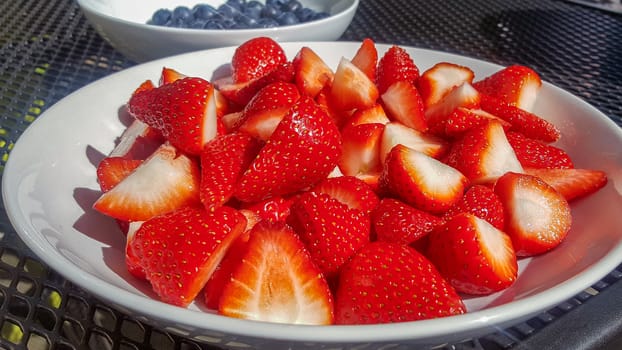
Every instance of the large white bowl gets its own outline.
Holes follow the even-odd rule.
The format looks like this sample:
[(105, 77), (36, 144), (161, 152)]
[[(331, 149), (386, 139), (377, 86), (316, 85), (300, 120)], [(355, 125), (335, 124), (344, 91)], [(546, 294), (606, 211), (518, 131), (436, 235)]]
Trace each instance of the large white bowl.
[(137, 62), (142, 62), (177, 54), (198, 50), (238, 45), (254, 37), (266, 36), (282, 42), (291, 41), (330, 41), (339, 39), (351, 22), (358, 6), (360, 0), (299, 0), (303, 5), (312, 9), (329, 13), (330, 17), (320, 20), (276, 28), (231, 30), (186, 29), (165, 27), (146, 24), (156, 10), (163, 8), (171, 9), (182, 5), (191, 7), (199, 3), (205, 3), (217, 6), (225, 2), (224, 0), (77, 0), (80, 7), (97, 32), (126, 57)]
[[(466, 300), (468, 314), (438, 319), (392, 324), (357, 326), (297, 326), (248, 321), (220, 316), (196, 303), (186, 309), (165, 304), (156, 300), (147, 283), (134, 278), (127, 272), (124, 263), (124, 238), (113, 221), (90, 208), (100, 193), (96, 178), (96, 165), (103, 156), (112, 150), (116, 139), (126, 127), (122, 119), (125, 103), (134, 89), (146, 79), (157, 80), (164, 65), (186, 74), (210, 78), (213, 71), (230, 61), (234, 48), (230, 47), (176, 56), (137, 66), (112, 75), (79, 90), (48, 109), (25, 131), (12, 150), (3, 175), (2, 194), (10, 220), (25, 243), (45, 262), (68, 279), (121, 310), (142, 320), (199, 341), (231, 346), (236, 344), (268, 349), (336, 347), (355, 344), (361, 348), (392, 344), (439, 344), (481, 335), (523, 320), (574, 296), (616, 268), (622, 261), (622, 199), (622, 133), (619, 127), (599, 111), (572, 95), (545, 82), (534, 110), (557, 125), (563, 136), (558, 145), (568, 150), (577, 167), (601, 169), (608, 173), (609, 183), (601, 191), (572, 205), (574, 224), (566, 239), (557, 249), (538, 257), (521, 260), (518, 281), (508, 289), (487, 297), (474, 297)], [(453, 62), (471, 67), (479, 78), (501, 68), (479, 60), (427, 50), (406, 48), (422, 70), (440, 61)], [(290, 59), (303, 44), (311, 47), (334, 68), (341, 56), (352, 57), (360, 43), (327, 42), (323, 43), (283, 43)], [(384, 52), (389, 46), (378, 44), (379, 52)]]

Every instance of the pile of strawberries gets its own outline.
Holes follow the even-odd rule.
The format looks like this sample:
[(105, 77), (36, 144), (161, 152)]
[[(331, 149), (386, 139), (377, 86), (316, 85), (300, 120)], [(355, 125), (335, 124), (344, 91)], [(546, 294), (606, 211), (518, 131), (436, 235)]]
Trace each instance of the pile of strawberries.
[(102, 193), (93, 208), (116, 219), (127, 236), (126, 261), (130, 273), (149, 282), (162, 301), (184, 307), (196, 300), (226, 316), (265, 321), (302, 324), (360, 324), (410, 321), (465, 313), (462, 296), (491, 294), (512, 285), (518, 277), (517, 259), (545, 253), (561, 243), (571, 228), (572, 218), (569, 203), (603, 188), (608, 179), (603, 171), (576, 168), (568, 154), (552, 144), (561, 137), (558, 128), (531, 111), (541, 85), (537, 72), (516, 64), (475, 82), (472, 69), (444, 61), (422, 72), (407, 51), (397, 45), (380, 54), (374, 42), (366, 38), (351, 59), (343, 58), (333, 70), (310, 47), (302, 47), (290, 61), (279, 44), (268, 38), (255, 38), (239, 46), (232, 57), (230, 77), (209, 81), (164, 67), (158, 85), (146, 80), (129, 98), (127, 109), (135, 119), (123, 134), (114, 150), (98, 165), (97, 174)]

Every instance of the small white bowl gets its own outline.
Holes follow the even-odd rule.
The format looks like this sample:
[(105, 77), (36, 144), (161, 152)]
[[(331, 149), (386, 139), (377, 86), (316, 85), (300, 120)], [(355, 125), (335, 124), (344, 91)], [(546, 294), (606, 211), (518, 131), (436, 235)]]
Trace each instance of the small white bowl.
[(191, 7), (199, 3), (205, 3), (216, 7), (226, 2), (223, 0), (77, 0), (82, 11), (98, 33), (114, 47), (128, 58), (137, 62), (142, 62), (173, 55), (197, 50), (238, 45), (252, 38), (262, 36), (270, 37), (280, 42), (293, 41), (329, 41), (338, 39), (345, 31), (351, 22), (358, 6), (360, 0), (300, 0), (302, 5), (317, 11), (330, 13), (329, 17), (320, 20), (275, 28), (255, 29), (216, 30), (173, 28), (146, 24), (156, 10), (163, 8), (172, 9), (178, 6), (186, 6)]

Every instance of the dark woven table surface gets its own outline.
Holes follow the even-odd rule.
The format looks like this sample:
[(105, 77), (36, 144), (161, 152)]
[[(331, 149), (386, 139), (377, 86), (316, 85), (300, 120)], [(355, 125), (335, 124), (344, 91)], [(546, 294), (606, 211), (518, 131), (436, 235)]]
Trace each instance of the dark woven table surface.
[[(620, 125), (622, 118), (622, 15), (566, 1), (476, 1), (361, 0), (357, 15), (341, 40), (359, 41), (369, 36), (378, 43), (389, 43), (426, 48), (455, 53), (506, 65), (518, 63), (533, 67), (544, 79), (584, 99)], [(104, 42), (88, 24), (73, 0), (0, 0), (0, 173), (14, 144), (23, 131), (46, 109), (70, 93), (99, 78), (135, 65)], [(51, 270), (27, 249), (10, 224), (2, 205), (0, 212), (0, 349), (216, 349), (146, 325), (108, 306), (65, 280), (56, 272)], [(483, 337), (454, 344), (439, 345), (439, 349), (620, 349), (622, 330), (622, 266), (618, 268), (586, 291), (528, 321)]]

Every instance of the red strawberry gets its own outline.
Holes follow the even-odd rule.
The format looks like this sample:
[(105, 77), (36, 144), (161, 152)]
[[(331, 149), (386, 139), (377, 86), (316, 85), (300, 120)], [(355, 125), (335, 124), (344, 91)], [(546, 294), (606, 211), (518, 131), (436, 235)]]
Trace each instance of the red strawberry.
[(335, 324), (370, 324), (413, 321), (455, 315), (465, 313), (466, 309), (460, 297), (454, 289), (425, 257), (414, 249), (403, 245), (384, 242), (373, 242), (362, 249), (343, 267), (340, 277), (338, 289), (335, 298)]
[(225, 99), (233, 104), (240, 106), (245, 106), (255, 95), (260, 90), (271, 83), (280, 82), (292, 82), (294, 78), (294, 69), (292, 64), (288, 62), (285, 62), (266, 74), (260, 77), (247, 82), (239, 83), (234, 83), (231, 77), (227, 77), (218, 79), (213, 82), (219, 92)]
[(354, 125), (373, 123), (382, 124), (386, 124), (390, 122), (390, 121), (386, 114), (384, 109), (381, 104), (376, 104), (368, 108), (362, 109), (357, 109), (350, 117), (347, 121), (342, 127), (343, 128)]
[(274, 224), (279, 223), (285, 223), (290, 214), (292, 205), (297, 198), (296, 196), (288, 197), (276, 196), (268, 199), (257, 202), (249, 203), (242, 203), (243, 208), (252, 212), (257, 216), (258, 221), (266, 221)]
[(139, 92), (153, 89), (155, 86), (151, 80), (147, 80), (142, 83), (134, 90), (133, 94), (135, 94)]
[(465, 83), (472, 83), (474, 77), (474, 73), (470, 68), (447, 62), (440, 62), (423, 72), (417, 82), (417, 87), (421, 95), (425, 109), (439, 101), (454, 88)]
[(238, 180), (254, 159), (262, 146), (261, 142), (249, 135), (241, 132), (235, 132), (233, 133), (220, 136), (207, 143), (200, 156), (201, 171), (200, 194), (201, 201), (208, 211), (223, 205), (233, 196), (234, 190)]
[(337, 276), (339, 269), (353, 254), (370, 241), (370, 219), (368, 214), (360, 210), (352, 208), (328, 194), (319, 192), (304, 192), (292, 206), (289, 222), (305, 244), (310, 253), (312, 258), (315, 263), (330, 281)]
[(180, 152), (169, 144), (164, 144), (129, 175), (111, 189), (100, 196), (93, 206), (99, 212), (118, 219), (130, 221), (144, 221), (154, 216), (166, 213), (188, 205), (199, 203), (199, 181), (200, 175), (197, 162)]
[(214, 87), (208, 82), (200, 78), (183, 78), (150, 90), (133, 95), (128, 103), (128, 110), (133, 116), (154, 128), (158, 129), (169, 142), (183, 151), (195, 155), (199, 154), (205, 143), (217, 135), (217, 123), (216, 108), (214, 100)]
[(97, 168), (97, 179), (101, 189), (103, 192), (107, 192), (120, 182), (139, 166), (143, 162), (140, 160), (128, 159), (121, 157), (105, 157), (99, 164)]
[(557, 141), (560, 137), (560, 132), (555, 125), (540, 117), (535, 114), (528, 112), (494, 97), (482, 94), (480, 108), (510, 123), (511, 125), (510, 130), (519, 132), (530, 138), (540, 140), (547, 143)]
[(381, 186), (386, 189), (393, 195), (416, 208), (433, 213), (440, 213), (446, 211), (461, 198), (468, 183), (467, 178), (457, 170), (425, 154), (399, 144), (392, 149), (387, 158), (383, 172), (380, 179)]
[(235, 196), (240, 200), (246, 202), (257, 201), (278, 195), (283, 195), (295, 192), (315, 184), (323, 179), (334, 169), (341, 154), (341, 141), (339, 131), (331, 118), (311, 99), (305, 96), (298, 100), (283, 119), (251, 165), (241, 178), (235, 192)]
[(292, 62), (294, 67), (295, 75), (295, 82), (301, 93), (314, 97), (326, 86), (332, 82), (334, 75), (334, 73), (328, 65), (311, 49), (307, 47), (302, 47), (295, 57)]
[(498, 98), (503, 101), (526, 111), (531, 111), (536, 99), (542, 84), (540, 77), (534, 70), (528, 67), (520, 65), (513, 65), (502, 69), (474, 84), (475, 88), (484, 94)]
[(517, 157), (523, 167), (538, 168), (573, 168), (574, 166), (570, 156), (562, 149), (542, 142), (538, 140), (530, 139), (520, 133), (510, 131), (506, 133), (508, 141), (514, 150)]
[(131, 275), (135, 277), (143, 280), (147, 279), (145, 270), (142, 266), (139, 258), (134, 251), (132, 247), (132, 243), (136, 232), (141, 226), (143, 222), (141, 221), (137, 221), (133, 222), (125, 222), (127, 225), (126, 236), (125, 259), (126, 268)]
[(378, 53), (375, 44), (373, 40), (369, 38), (365, 38), (362, 42), (354, 57), (352, 58), (351, 62), (367, 75), (374, 82), (376, 75), (376, 71), (378, 59)]
[(380, 143), (384, 128), (384, 124), (370, 123), (343, 127), (342, 132), (342, 154), (338, 164), (342, 172), (346, 175), (357, 176), (361, 174), (379, 174), (382, 168), (382, 164), (380, 160)]
[(538, 177), (557, 190), (568, 201), (584, 197), (597, 191), (606, 185), (608, 181), (606, 173), (600, 170), (584, 169), (543, 169), (525, 168), (526, 173)]
[(428, 127), (424, 110), (423, 102), (415, 86), (410, 81), (398, 81), (389, 86), (381, 96), (382, 103), (388, 115), (391, 119), (399, 122), (418, 131), (423, 132), (427, 131)]
[(145, 159), (153, 153), (164, 141), (164, 140), (160, 132), (139, 120), (134, 119), (130, 125), (126, 128), (120, 137), (118, 142), (114, 148), (108, 155), (112, 157), (122, 157), (130, 159)]
[(469, 213), (485, 220), (495, 227), (500, 230), (504, 230), (504, 216), (503, 207), (498, 197), (491, 188), (483, 185), (473, 185), (467, 190), (462, 198), (453, 206), (449, 210), (442, 215), (445, 220), (450, 220), (452, 217), (462, 213)]
[(344, 58), (342, 58), (336, 70), (330, 90), (330, 98), (333, 106), (339, 110), (347, 111), (348, 110), (363, 108), (369, 108), (375, 104), (379, 95), (378, 89), (371, 79), (367, 75), (348, 60)]
[(277, 82), (268, 85), (261, 89), (250, 101), (245, 107), (238, 123), (238, 130), (246, 132), (255, 137), (264, 141), (268, 139), (278, 124), (289, 110), (292, 105), (300, 98), (300, 94), (295, 84), (284, 82)]
[(385, 125), (384, 131), (382, 137), (380, 151), (380, 162), (384, 164), (389, 153), (398, 143), (423, 153), (434, 158), (440, 158), (449, 148), (449, 144), (441, 138), (425, 133), (420, 132), (395, 121)]
[(226, 207), (220, 208), (213, 212), (208, 212), (201, 208), (186, 207), (162, 216), (155, 217), (143, 223), (131, 242), (131, 248), (138, 258), (143, 269), (154, 290), (161, 300), (167, 303), (184, 307), (190, 304), (206, 283), (232, 243), (243, 232), (245, 225), (245, 217), (234, 209)]
[(438, 217), (410, 206), (398, 200), (390, 198), (383, 198), (371, 214), (374, 235), (378, 241), (390, 242), (407, 245), (412, 243), (424, 237), (431, 232), (434, 228), (442, 223), (442, 220)]
[(411, 57), (406, 50), (398, 46), (393, 46), (387, 50), (379, 60), (376, 75), (376, 83), (381, 94), (385, 92), (391, 85), (398, 81), (406, 81), (415, 84), (419, 77), (419, 70)]
[(433, 126), (448, 118), (455, 109), (460, 107), (472, 109), (478, 108), (480, 103), (481, 97), (479, 92), (473, 88), (471, 84), (467, 83), (462, 83), (464, 84), (455, 87), (446, 94), (436, 103), (426, 108), (425, 115), (427, 119), (428, 125)]
[(174, 69), (167, 67), (163, 67), (159, 81), (159, 86), (166, 84), (171, 83), (177, 80), (182, 79), (188, 77)]
[(509, 234), (516, 252), (517, 256), (530, 256), (540, 254), (550, 250), (560, 244), (570, 230), (572, 219), (569, 205), (565, 198), (551, 186), (539, 178), (531, 175), (508, 172), (497, 180), (493, 190), (499, 197), (504, 207), (505, 219), (505, 232)]
[(281, 46), (277, 42), (270, 38), (266, 37), (258, 37), (249, 40), (243, 43), (236, 48), (231, 61), (233, 83), (244, 83), (261, 77), (269, 73), (273, 70), (287, 61), (285, 53)]
[(458, 292), (477, 295), (487, 295), (504, 289), (513, 284), (517, 277), (518, 270), (517, 259), (510, 237), (502, 231), (496, 228), (486, 221), (468, 213), (463, 213), (453, 217), (447, 222), (438, 228), (428, 236), (428, 248), (426, 256), (432, 261), (441, 273)]
[(518, 172), (523, 172), (522, 167), (516, 156), (505, 135), (502, 125), (496, 121), (492, 120), (485, 124), (474, 128), (464, 133), (462, 137), (454, 142), (445, 160), (447, 164), (457, 169), (467, 176), (472, 183), (481, 184), (494, 182), (498, 177), (509, 171)]
[(487, 123), (491, 120), (496, 120), (500, 122), (505, 130), (509, 130), (511, 125), (507, 122), (491, 114), (480, 109), (476, 109), (461, 107), (457, 107), (447, 117), (430, 123), (430, 127), (429, 131), (433, 134), (448, 138), (458, 138), (465, 132), (473, 128)]
[(307, 250), (294, 233), (287, 226), (258, 224), (251, 232), (246, 251), (239, 266), (234, 270), (230, 281), (224, 288), (220, 297), (219, 312), (226, 316), (260, 321), (297, 324), (329, 325), (333, 323), (333, 298), (326, 281), (311, 259)]
[(337, 176), (339, 177), (328, 178), (320, 183), (311, 190), (314, 192), (321, 193), (325, 193), (351, 208), (360, 210), (368, 214), (379, 204), (379, 199), (370, 186), (362, 180), (352, 176)]

